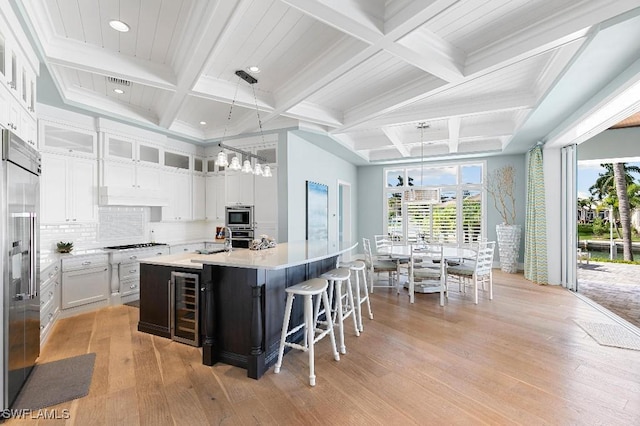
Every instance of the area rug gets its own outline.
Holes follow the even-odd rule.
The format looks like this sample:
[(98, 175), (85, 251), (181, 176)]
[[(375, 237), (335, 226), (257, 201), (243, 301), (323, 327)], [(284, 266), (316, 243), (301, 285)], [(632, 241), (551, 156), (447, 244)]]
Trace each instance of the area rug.
[(82, 397), (88, 394), (92, 378), (96, 354), (91, 353), (42, 364), (37, 364), (19, 394), (12, 408), (37, 410), (42, 408), (51, 406)]
[(598, 323), (574, 320), (574, 321), (598, 343), (602, 345), (635, 350), (640, 350), (640, 336), (630, 331), (621, 325), (616, 324)]

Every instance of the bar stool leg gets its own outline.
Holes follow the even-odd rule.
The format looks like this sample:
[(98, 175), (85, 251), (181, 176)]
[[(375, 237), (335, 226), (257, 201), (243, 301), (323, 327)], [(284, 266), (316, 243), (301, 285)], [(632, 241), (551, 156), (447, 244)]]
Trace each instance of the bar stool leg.
[[(361, 297), (360, 286), (359, 274), (358, 270), (351, 269), (355, 276), (355, 282), (356, 304), (358, 319), (358, 325), (359, 331), (363, 331), (361, 302), (362, 303)], [(366, 294), (366, 289), (365, 292)]]
[[(330, 337), (334, 359), (339, 362), (340, 358), (339, 353), (338, 354), (335, 338), (333, 322), (330, 314), (327, 319), (328, 325), (328, 330)], [(323, 304), (325, 305), (325, 310), (331, 310), (328, 308), (329, 304), (328, 296), (325, 291), (321, 296), (323, 300)]]
[(338, 282), (335, 288), (336, 293), (335, 297), (336, 309), (336, 319), (334, 320), (338, 322), (338, 324), (340, 353), (346, 354), (346, 348), (344, 338), (343, 316), (342, 293), (342, 282)]
[(366, 271), (362, 269), (363, 282), (364, 296), (367, 303), (367, 306), (370, 320), (371, 319), (373, 319), (373, 316), (370, 303), (370, 298), (368, 293), (367, 292), (368, 287), (367, 286)]
[(292, 305), (294, 297), (290, 292), (287, 296), (285, 308), (285, 315), (283, 323), (281, 337), (278, 354), (278, 358), (274, 369), (274, 373), (279, 373), (281, 368), (286, 338), (288, 331), (288, 327), (291, 313), (292, 309)]
[(315, 325), (312, 320), (313, 310), (312, 299), (312, 295), (305, 295), (304, 300), (305, 334), (309, 343), (306, 347), (308, 348), (309, 356), (309, 382), (311, 386), (315, 386), (315, 381), (316, 377), (315, 374), (314, 355)]
[[(351, 282), (350, 277), (346, 282), (348, 304), (350, 305), (351, 315), (353, 319), (354, 328), (356, 336), (360, 337), (360, 330), (357, 323), (355, 306), (354, 301)], [(358, 307), (359, 309), (359, 304)]]

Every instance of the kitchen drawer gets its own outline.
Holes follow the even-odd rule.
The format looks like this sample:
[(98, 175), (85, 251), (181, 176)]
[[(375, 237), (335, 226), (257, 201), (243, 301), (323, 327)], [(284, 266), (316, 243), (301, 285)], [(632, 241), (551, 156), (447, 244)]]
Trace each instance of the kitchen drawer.
[(48, 309), (49, 309), (50, 305), (54, 305), (56, 293), (56, 288), (57, 280), (53, 280), (46, 286), (41, 288), (40, 293), (40, 313)]
[(55, 306), (53, 303), (49, 303), (45, 309), (41, 309), (40, 314), (40, 332), (41, 336), (47, 333), (54, 322), (55, 316)]
[(117, 252), (113, 253), (113, 263), (127, 263), (136, 262), (142, 259), (151, 257), (161, 255), (169, 254), (169, 246), (156, 246), (158, 247), (140, 249), (134, 250), (126, 250), (121, 252)]
[(119, 265), (119, 278), (122, 282), (122, 280), (126, 280), (130, 278), (135, 278), (139, 277), (140, 271), (140, 265), (138, 261), (134, 263), (123, 263)]
[(48, 266), (48, 267), (41, 271), (40, 278), (40, 285), (41, 289), (46, 286), (48, 282), (52, 281), (54, 277), (58, 275), (60, 271), (60, 267), (58, 262), (55, 262)]
[(139, 277), (135, 278), (126, 280), (120, 280), (120, 292), (122, 297), (124, 297), (132, 294), (139, 293), (140, 281)]
[(88, 268), (92, 268), (104, 266), (108, 266), (108, 254), (93, 254), (95, 255), (77, 256), (62, 259), (62, 271), (68, 271), (81, 269)]
[(197, 250), (201, 250), (205, 249), (205, 244), (203, 243), (194, 243), (192, 244), (184, 244), (172, 245), (170, 249), (171, 254), (182, 253), (189, 253), (194, 252)]
[(63, 272), (61, 302), (62, 309), (67, 309), (86, 304), (107, 300), (109, 295), (108, 266), (104, 265), (105, 266), (88, 268), (74, 271), (67, 271)]

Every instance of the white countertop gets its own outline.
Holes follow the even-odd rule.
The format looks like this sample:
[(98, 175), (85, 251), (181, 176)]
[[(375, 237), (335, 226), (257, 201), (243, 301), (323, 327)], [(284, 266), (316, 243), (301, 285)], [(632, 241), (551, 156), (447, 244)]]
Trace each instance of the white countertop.
[(252, 269), (268, 269), (275, 270), (299, 265), (339, 255), (353, 249), (357, 246), (357, 242), (338, 242), (325, 240), (323, 241), (307, 241), (280, 243), (274, 248), (254, 251), (247, 249), (234, 248), (232, 252), (225, 252), (208, 255), (196, 255), (192, 257), (191, 262), (212, 265), (247, 268)]
[(281, 243), (274, 248), (255, 251), (247, 249), (234, 248), (231, 252), (224, 252), (213, 254), (182, 253), (169, 255), (157, 256), (139, 260), (144, 264), (198, 269), (202, 269), (204, 264), (255, 269), (267, 269), (276, 270), (320, 260), (347, 252), (358, 246), (356, 242), (341, 243), (324, 241), (303, 242)]
[(186, 252), (182, 253), (163, 255), (140, 259), (140, 264), (146, 264), (164, 266), (176, 267), (194, 269), (203, 269), (203, 264), (193, 262), (192, 260), (203, 255), (192, 252)]

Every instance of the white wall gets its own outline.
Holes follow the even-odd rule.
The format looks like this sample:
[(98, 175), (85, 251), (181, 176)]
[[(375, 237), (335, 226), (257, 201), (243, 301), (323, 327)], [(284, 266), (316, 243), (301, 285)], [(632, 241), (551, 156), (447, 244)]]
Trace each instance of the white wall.
[[(354, 194), (358, 194), (358, 174), (356, 166), (331, 154), (305, 138), (305, 132), (301, 131), (291, 132), (287, 133), (287, 195), (288, 199), (287, 214), (288, 218), (287, 241), (304, 241), (306, 234), (306, 181), (312, 181), (327, 185), (329, 194), (329, 238), (337, 238), (337, 223), (338, 205), (337, 201), (338, 187), (338, 180), (352, 184), (352, 235), (358, 235), (358, 229), (356, 220), (359, 208)], [(337, 143), (325, 136), (328, 145)], [(319, 135), (313, 135), (316, 141)]]

